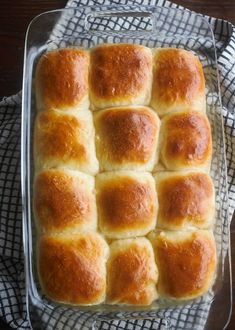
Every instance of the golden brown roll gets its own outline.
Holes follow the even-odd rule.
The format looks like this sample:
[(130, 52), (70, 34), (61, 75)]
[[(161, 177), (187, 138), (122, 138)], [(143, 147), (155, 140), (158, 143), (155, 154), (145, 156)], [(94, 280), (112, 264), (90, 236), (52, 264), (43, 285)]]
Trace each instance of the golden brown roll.
[(40, 110), (55, 109), (66, 110), (74, 109), (76, 110), (83, 109), (87, 110), (89, 105), (88, 90), (89, 53), (84, 50), (76, 48), (66, 48), (62, 49), (51, 51), (44, 54), (39, 60), (36, 70), (36, 79), (35, 83), (37, 107)]
[(71, 169), (83, 171), (90, 174), (97, 174), (99, 165), (95, 153), (95, 135), (92, 116), (90, 112), (80, 112), (77, 114), (66, 114), (58, 111), (50, 110), (38, 114), (35, 125), (34, 148), (34, 161), (36, 169), (59, 167), (66, 167)]
[(167, 169), (172, 170), (197, 169), (209, 170), (212, 156), (212, 141), (210, 124), (207, 117), (202, 113), (194, 111), (190, 112), (181, 112), (168, 115), (163, 119), (161, 124), (160, 141), (161, 160)]
[(44, 292), (49, 298), (55, 301), (68, 304), (91, 305), (102, 303), (105, 299), (106, 291), (106, 262), (108, 257), (109, 247), (99, 234), (94, 232), (63, 236), (61, 235), (45, 235), (40, 238), (38, 246), (38, 269), (40, 282)]
[(180, 111), (190, 109), (202, 111), (206, 111), (205, 90), (205, 81), (202, 66), (198, 58), (188, 51), (182, 49), (166, 48), (161, 49), (157, 49), (153, 61), (154, 68), (153, 81), (151, 105), (157, 112), (161, 116), (163, 116), (174, 111)]
[(35, 215), (38, 227), (44, 232), (51, 233), (74, 232), (95, 230), (97, 225), (97, 215), (94, 182), (94, 178), (81, 172), (64, 169), (49, 169), (43, 171), (36, 176), (34, 184), (34, 205)]
[(110, 172), (98, 174), (96, 178), (97, 204), (99, 226), (102, 232), (105, 235), (110, 238), (123, 238), (146, 235), (151, 230), (155, 228), (156, 223), (157, 211), (158, 206), (154, 180), (152, 176), (148, 173), (137, 173), (129, 171), (122, 171), (120, 172)]
[(169, 232), (151, 233), (149, 236), (153, 245), (158, 269), (159, 273), (158, 290), (160, 296), (176, 299), (181, 299), (183, 300), (195, 298), (202, 295), (209, 290), (213, 283), (215, 277), (216, 263), (216, 250), (214, 238), (212, 232), (204, 230), (195, 231), (183, 232), (185, 231)]
[(178, 230), (191, 227), (195, 227), (204, 229), (212, 226), (214, 222), (215, 204), (215, 197), (214, 188), (212, 180), (208, 174), (200, 172), (160, 172), (155, 176), (159, 205), (159, 209), (157, 223), (158, 226), (169, 230)]
[(90, 98), (93, 108), (103, 108), (115, 106), (138, 104), (145, 105), (149, 103), (151, 91), (152, 75), (152, 55), (151, 50), (141, 45), (123, 44), (103, 44), (91, 50), (90, 83)]
[(123, 107), (107, 109), (96, 112), (94, 116), (94, 120), (96, 131), (96, 145), (97, 157), (100, 163), (100, 168), (105, 171), (122, 169), (131, 170), (152, 171), (157, 160), (157, 148), (160, 122), (157, 116), (150, 108), (144, 107)]
[(127, 239), (113, 242), (110, 247), (110, 257), (107, 264), (107, 303), (116, 304), (146, 305), (150, 305), (157, 297), (156, 285), (158, 278), (158, 274), (154, 258), (152, 247), (149, 241), (145, 238), (139, 238), (135, 239)]

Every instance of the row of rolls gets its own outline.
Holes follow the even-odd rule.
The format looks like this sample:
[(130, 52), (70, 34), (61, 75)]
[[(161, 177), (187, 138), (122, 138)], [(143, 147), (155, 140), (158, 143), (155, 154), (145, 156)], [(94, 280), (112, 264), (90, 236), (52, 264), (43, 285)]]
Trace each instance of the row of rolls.
[(54, 301), (78, 305), (112, 304), (149, 305), (159, 298), (186, 300), (199, 297), (209, 290), (215, 279), (217, 261), (213, 227), (215, 219), (215, 190), (209, 173), (212, 156), (212, 140), (210, 124), (206, 115), (205, 82), (202, 66), (198, 58), (189, 51), (171, 48), (152, 49), (136, 44), (104, 44), (89, 50), (78, 48), (65, 48), (47, 52), (40, 57), (36, 67), (35, 84), (37, 111), (34, 133), (34, 156), (35, 172), (33, 204), (38, 237), (37, 260), (38, 275), (43, 292)]

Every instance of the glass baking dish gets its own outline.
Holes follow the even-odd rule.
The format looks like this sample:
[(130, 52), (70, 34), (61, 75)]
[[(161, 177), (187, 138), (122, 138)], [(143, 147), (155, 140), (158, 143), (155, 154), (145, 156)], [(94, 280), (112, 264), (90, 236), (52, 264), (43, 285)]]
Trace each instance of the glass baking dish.
[[(26, 34), (24, 64), (22, 115), (22, 152), (21, 157), (22, 167), (23, 234), (25, 261), (26, 291), (26, 302), (28, 315), (32, 329), (80, 329), (84, 328), (99, 329), (104, 329), (113, 324), (123, 329), (125, 320), (129, 320), (129, 325), (137, 325), (141, 328), (150, 328), (150, 321), (154, 319), (154, 329), (223, 329), (229, 320), (231, 308), (230, 234), (229, 228), (228, 209), (227, 182), (222, 112), (216, 54), (213, 33), (207, 21), (201, 16), (182, 10), (153, 6), (110, 6), (81, 7), (59, 10), (44, 13), (33, 19), (29, 26)], [(56, 304), (47, 299), (42, 293), (38, 281), (35, 265), (35, 249), (36, 235), (32, 210), (33, 154), (32, 149), (34, 120), (36, 113), (34, 91), (34, 75), (35, 65), (41, 54), (48, 50), (71, 46), (89, 48), (102, 43), (133, 43), (140, 44), (150, 47), (175, 47), (190, 50), (199, 56), (204, 69), (206, 84), (207, 114), (211, 124), (213, 141), (213, 159), (210, 173), (214, 182), (216, 194), (216, 220), (214, 230), (218, 256), (218, 267), (215, 282), (211, 290), (202, 297), (186, 302), (178, 303), (168, 300), (160, 300), (147, 307), (119, 306), (113, 306), (104, 304), (96, 306), (78, 307)]]

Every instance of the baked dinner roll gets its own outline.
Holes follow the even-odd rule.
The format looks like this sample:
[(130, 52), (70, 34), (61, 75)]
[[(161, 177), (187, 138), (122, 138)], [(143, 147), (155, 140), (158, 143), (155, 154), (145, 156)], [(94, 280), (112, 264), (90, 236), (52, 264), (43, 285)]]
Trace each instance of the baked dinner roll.
[(170, 230), (179, 230), (194, 226), (198, 228), (211, 228), (214, 222), (215, 204), (215, 199), (214, 188), (212, 180), (208, 174), (200, 172), (160, 172), (155, 176), (159, 205), (159, 209), (157, 223), (158, 227), (164, 228)]
[(215, 277), (216, 263), (216, 249), (213, 234), (209, 231), (200, 230), (185, 232), (181, 231), (173, 232), (161, 232), (158, 234), (152, 233), (149, 235), (153, 245), (159, 274), (158, 289), (159, 295), (164, 297), (185, 300), (195, 298), (202, 295), (209, 290), (213, 283)]
[(78, 110), (84, 109), (87, 110), (89, 105), (88, 90), (89, 53), (84, 50), (76, 48), (66, 48), (62, 49), (51, 51), (44, 54), (39, 60), (36, 70), (36, 78), (35, 83), (37, 107), (40, 110), (54, 109), (67, 110), (73, 109)]
[(154, 254), (150, 242), (145, 238), (138, 238), (136, 239), (129, 239), (116, 241), (111, 244), (110, 249), (110, 257), (107, 264), (107, 299), (108, 303), (115, 304), (150, 305), (157, 297), (156, 285), (158, 278), (157, 269), (154, 258)]
[(198, 169), (209, 170), (212, 156), (212, 141), (210, 124), (207, 117), (202, 113), (193, 111), (191, 112), (182, 112), (171, 114), (165, 117), (164, 118), (161, 123), (160, 142), (161, 159), (166, 168), (170, 170)]
[(58, 111), (50, 110), (38, 114), (35, 125), (34, 148), (34, 162), (37, 171), (42, 168), (65, 167), (72, 169), (83, 171), (90, 174), (97, 174), (99, 166), (95, 153), (95, 135), (92, 116), (91, 112), (80, 112), (75, 115), (62, 113)]
[(154, 178), (148, 173), (139, 173), (128, 171), (122, 171), (120, 172), (110, 172), (99, 174), (96, 177), (97, 206), (99, 226), (103, 234), (110, 238), (123, 238), (146, 235), (151, 230), (155, 228), (156, 223), (157, 211), (158, 206)]
[(93, 305), (101, 303), (105, 300), (106, 290), (106, 262), (108, 257), (109, 247), (100, 235), (94, 232), (63, 236), (61, 235), (44, 235), (39, 239), (38, 254), (38, 269), (40, 282), (44, 292), (49, 298), (55, 301), (68, 304)]
[(141, 45), (125, 44), (103, 44), (91, 50), (90, 79), (90, 98), (93, 108), (104, 108), (114, 106), (138, 104), (145, 105), (149, 103), (151, 94), (152, 72), (152, 55), (151, 50)]
[(160, 122), (157, 116), (150, 108), (144, 107), (136, 107), (125, 107), (106, 109), (95, 113), (94, 120), (96, 131), (96, 146), (97, 156), (99, 160), (101, 170), (106, 170), (104, 171), (123, 169), (131, 170), (152, 171), (154, 166), (157, 161), (157, 148)]
[(73, 232), (95, 230), (97, 223), (97, 218), (96, 203), (94, 187), (94, 178), (91, 176), (81, 172), (64, 169), (49, 169), (43, 171), (36, 176), (34, 184), (34, 207), (36, 220), (39, 228), (44, 232), (51, 233)]
[(159, 49), (159, 47), (156, 51), (153, 62), (154, 68), (152, 94), (151, 105), (157, 112), (161, 116), (176, 111), (190, 109), (202, 111), (206, 111), (205, 90), (205, 81), (202, 66), (198, 58), (188, 51), (181, 49), (167, 48)]

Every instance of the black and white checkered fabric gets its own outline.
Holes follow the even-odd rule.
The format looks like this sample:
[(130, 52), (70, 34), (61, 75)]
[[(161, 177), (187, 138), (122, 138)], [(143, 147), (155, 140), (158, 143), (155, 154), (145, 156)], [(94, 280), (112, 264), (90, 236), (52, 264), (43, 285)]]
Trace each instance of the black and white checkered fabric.
[[(23, 246), (22, 241), (22, 208), (20, 186), (20, 139), (21, 117), (21, 93), (0, 101), (0, 234), (0, 317), (14, 329), (31, 329), (27, 318), (26, 305)], [(225, 21), (207, 17), (214, 31), (221, 81), (221, 93), (222, 97), (227, 166), (230, 209), (230, 219), (235, 206), (235, 115), (234, 111), (235, 99), (235, 26)], [(133, 318), (138, 314), (132, 313), (132, 320), (100, 321), (93, 325), (93, 329), (107, 329), (111, 330), (120, 329), (135, 330), (146, 329), (167, 329), (170, 324), (170, 329), (194, 329), (199, 330), (204, 328), (210, 307), (210, 303), (193, 309), (190, 304), (180, 308), (170, 309), (158, 314), (158, 318), (154, 320), (146, 319), (140, 321)], [(46, 329), (88, 329), (87, 324), (91, 324), (95, 320), (93, 314), (85, 312), (79, 312), (75, 315), (65, 307), (59, 307), (53, 311), (43, 308), (38, 312), (39, 323), (42, 318), (47, 325)], [(70, 0), (66, 7), (76, 7), (80, 5), (104, 5), (108, 4), (119, 5), (133, 4), (138, 5), (155, 5), (167, 7), (180, 7), (167, 1), (159, 0), (137, 0), (133, 1), (121, 0), (108, 1), (104, 0), (95, 1), (91, 0)], [(78, 28), (79, 23), (75, 20), (67, 24), (60, 22), (55, 28), (50, 38), (61, 37), (65, 34), (70, 35)], [(135, 29), (138, 24), (148, 24), (144, 21), (140, 22), (133, 19), (122, 23), (128, 25), (129, 30)], [(115, 23), (109, 17), (105, 23), (103, 19), (100, 27), (102, 31), (102, 25), (112, 28)], [(225, 189), (226, 184), (223, 180), (221, 189)], [(147, 316), (152, 317), (155, 312), (150, 312)], [(222, 215), (226, 215), (227, 210), (222, 210)], [(191, 25), (186, 22), (185, 28)], [(42, 329), (39, 325), (34, 329)]]

